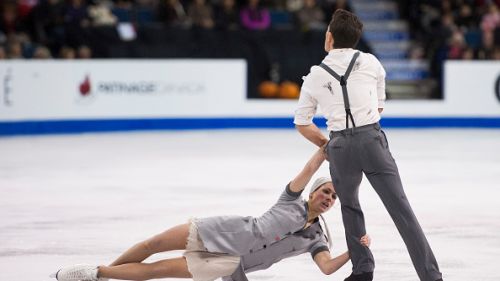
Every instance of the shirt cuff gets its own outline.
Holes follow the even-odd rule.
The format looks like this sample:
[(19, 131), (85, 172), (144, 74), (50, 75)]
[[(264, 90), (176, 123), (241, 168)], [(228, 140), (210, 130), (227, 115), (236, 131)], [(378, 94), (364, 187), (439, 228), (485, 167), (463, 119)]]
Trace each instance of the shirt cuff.
[(384, 108), (385, 104), (385, 100), (378, 100), (378, 108)]
[(296, 125), (309, 125), (313, 123), (312, 118), (307, 119), (305, 118), (296, 117), (295, 116), (293, 124), (294, 123)]
[(285, 190), (286, 190), (286, 193), (291, 196), (295, 198), (297, 198), (301, 195), (303, 190), (299, 191), (300, 192), (295, 192), (290, 189), (290, 183), (288, 183)]
[(329, 248), (326, 246), (321, 246), (317, 248), (312, 252), (311, 253), (312, 258), (314, 259), (315, 255), (316, 255), (321, 252), (326, 251), (330, 252), (329, 251)]

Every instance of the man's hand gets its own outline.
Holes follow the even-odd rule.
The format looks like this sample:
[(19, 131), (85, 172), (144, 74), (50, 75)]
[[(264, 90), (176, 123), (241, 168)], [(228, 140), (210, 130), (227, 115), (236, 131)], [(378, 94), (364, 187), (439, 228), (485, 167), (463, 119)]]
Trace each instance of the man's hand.
[(371, 239), (369, 235), (367, 234), (365, 234), (362, 238), (361, 236), (360, 242), (363, 246), (368, 247), (369, 247), (371, 243)]

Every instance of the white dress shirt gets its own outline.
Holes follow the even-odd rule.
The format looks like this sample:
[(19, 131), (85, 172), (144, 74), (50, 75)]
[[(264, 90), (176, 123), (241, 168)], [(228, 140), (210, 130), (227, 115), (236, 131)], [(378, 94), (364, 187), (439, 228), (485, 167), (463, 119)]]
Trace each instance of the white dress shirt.
[[(313, 66), (309, 74), (303, 78), (304, 81), (302, 86), (294, 121), (295, 125), (307, 125), (311, 124), (319, 104), (320, 110), (327, 120), (327, 126), (329, 131), (338, 131), (346, 128), (346, 116), (342, 91), (339, 81), (319, 66)], [(383, 108), (386, 97), (385, 90), (385, 78), (386, 74), (383, 67), (376, 57), (371, 54), (361, 52), (347, 80), (347, 92), (354, 121), (357, 127), (375, 123), (380, 120), (380, 115), (377, 108)], [(330, 51), (322, 62), (331, 68), (341, 76), (344, 75), (353, 56), (358, 51), (350, 48), (348, 49), (334, 49)], [(353, 127), (350, 118), (349, 120), (349, 127)]]

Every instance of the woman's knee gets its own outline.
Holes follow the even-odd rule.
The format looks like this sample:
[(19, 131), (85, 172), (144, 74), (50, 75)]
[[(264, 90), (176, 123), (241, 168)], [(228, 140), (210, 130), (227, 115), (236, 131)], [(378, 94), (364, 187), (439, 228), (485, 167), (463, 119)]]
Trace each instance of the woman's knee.
[(140, 243), (145, 250), (152, 254), (166, 251), (175, 250), (180, 250), (185, 249), (187, 242), (187, 238), (189, 231), (189, 225), (179, 225)]
[(161, 242), (155, 237), (148, 239), (139, 243), (138, 242), (138, 246), (142, 248), (144, 251), (150, 255), (157, 253), (161, 251), (160, 248)]

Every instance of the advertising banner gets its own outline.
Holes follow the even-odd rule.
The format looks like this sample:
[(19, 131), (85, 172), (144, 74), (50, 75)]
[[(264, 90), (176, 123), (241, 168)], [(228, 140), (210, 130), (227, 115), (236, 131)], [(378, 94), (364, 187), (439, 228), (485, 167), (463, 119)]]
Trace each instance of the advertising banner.
[[(70, 132), (157, 129), (262, 128), (292, 128), (296, 99), (247, 99), (247, 62), (243, 60), (203, 60), (101, 60), (79, 61), (0, 61), (0, 135)], [(447, 61), (445, 65), (444, 85), (445, 95), (444, 100), (388, 100), (382, 116), (383, 125), (389, 127), (500, 127), (500, 61)], [(319, 108), (317, 122), (320, 127), (325, 125)]]
[(242, 60), (92, 60), (90, 61), (7, 61), (0, 63), (0, 96), (0, 120), (45, 120), (127, 118), (145, 118), (219, 115), (228, 106), (240, 106), (245, 102), (246, 92), (246, 62)]

